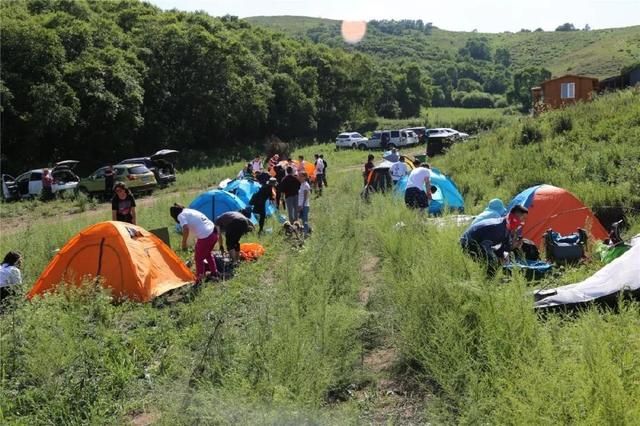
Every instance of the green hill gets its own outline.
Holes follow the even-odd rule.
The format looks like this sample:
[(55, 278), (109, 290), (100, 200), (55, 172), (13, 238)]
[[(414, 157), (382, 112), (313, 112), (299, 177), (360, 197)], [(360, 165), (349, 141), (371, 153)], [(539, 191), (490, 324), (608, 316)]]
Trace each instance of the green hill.
[[(640, 26), (621, 28), (586, 31), (552, 32), (484, 33), (447, 31), (434, 27), (429, 33), (408, 29), (402, 30), (397, 34), (388, 34), (370, 26), (366, 35), (361, 43), (353, 47), (347, 45), (340, 40), (339, 33), (340, 21), (317, 18), (293, 16), (258, 16), (245, 19), (253, 24), (285, 32), (298, 37), (306, 37), (334, 45), (341, 44), (348, 49), (353, 49), (382, 56), (386, 59), (393, 57), (410, 58), (428, 62), (441, 58), (442, 54), (454, 55), (472, 38), (485, 37), (493, 50), (503, 47), (510, 51), (515, 69), (530, 66), (541, 66), (547, 68), (555, 75), (567, 73), (584, 74), (602, 78), (617, 74), (622, 67), (640, 61)], [(320, 37), (316, 36), (325, 33)]]

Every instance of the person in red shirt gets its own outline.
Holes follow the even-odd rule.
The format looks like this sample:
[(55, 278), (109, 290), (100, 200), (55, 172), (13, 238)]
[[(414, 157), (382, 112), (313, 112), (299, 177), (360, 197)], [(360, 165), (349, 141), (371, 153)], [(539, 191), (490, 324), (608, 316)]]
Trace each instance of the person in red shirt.
[(374, 158), (374, 154), (369, 154), (368, 156), (368, 160), (364, 165), (363, 177), (364, 179), (364, 186), (368, 185), (367, 184), (368, 178), (371, 171), (375, 166), (373, 162)]
[(42, 188), (41, 197), (43, 201), (47, 201), (52, 199), (53, 197), (52, 185), (54, 180), (52, 174), (48, 168), (44, 168), (42, 175)]

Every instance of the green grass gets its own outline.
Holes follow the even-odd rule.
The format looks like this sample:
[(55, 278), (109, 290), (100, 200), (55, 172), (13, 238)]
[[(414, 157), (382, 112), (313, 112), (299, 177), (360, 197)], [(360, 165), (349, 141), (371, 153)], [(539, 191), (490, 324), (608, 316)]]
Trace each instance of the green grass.
[[(30, 303), (16, 296), (7, 312), (0, 314), (0, 424), (124, 424), (140, 413), (151, 414), (159, 424), (337, 424), (430, 422), (436, 424), (634, 424), (640, 413), (640, 310), (637, 303), (623, 305), (618, 312), (589, 309), (580, 315), (539, 318), (532, 309), (531, 285), (518, 275), (505, 283), (502, 276), (487, 281), (482, 268), (463, 255), (457, 242), (462, 229), (454, 226), (441, 227), (404, 207), (400, 199), (376, 194), (368, 204), (360, 201), (360, 166), (367, 154), (360, 151), (334, 151), (332, 144), (309, 146), (296, 152), (309, 157), (320, 151), (327, 157), (330, 186), (322, 197), (312, 200), (311, 217), (314, 233), (301, 250), (291, 246), (270, 219), (274, 233), (244, 238), (264, 244), (268, 253), (257, 262), (243, 265), (232, 281), (204, 286), (201, 292), (174, 303), (154, 304), (112, 303), (105, 293), (90, 288), (58, 294)], [(640, 93), (628, 91), (534, 120), (522, 119), (456, 146), (445, 156), (432, 158), (433, 164), (452, 174), (464, 193), (469, 213), (478, 212), (493, 195), (507, 200), (525, 185), (543, 181), (567, 187), (589, 204), (616, 202), (630, 207), (637, 200), (640, 153), (634, 141), (640, 137)], [(18, 248), (25, 254), (24, 293), (60, 247), (83, 227), (109, 217), (109, 210), (76, 215), (53, 226), (36, 211), (24, 213), (29, 226), (12, 234), (0, 234), (0, 252)], [(173, 225), (167, 209), (175, 201), (187, 203), (195, 196), (188, 188), (208, 185), (239, 170), (241, 162), (222, 168), (185, 171), (178, 185), (139, 209), (139, 223), (147, 229)], [(552, 287), (586, 278), (601, 266), (595, 262), (539, 283)], [(394, 349), (391, 368), (377, 372), (364, 361), (382, 347)], [(524, 126), (536, 128), (542, 136), (537, 142), (521, 145)], [(631, 214), (628, 236), (640, 231), (640, 216)], [(415, 417), (405, 417), (416, 399), (423, 403)], [(406, 392), (387, 395), (388, 383)], [(364, 302), (360, 296), (365, 287), (370, 297)], [(178, 235), (172, 233), (173, 247), (179, 243)]]

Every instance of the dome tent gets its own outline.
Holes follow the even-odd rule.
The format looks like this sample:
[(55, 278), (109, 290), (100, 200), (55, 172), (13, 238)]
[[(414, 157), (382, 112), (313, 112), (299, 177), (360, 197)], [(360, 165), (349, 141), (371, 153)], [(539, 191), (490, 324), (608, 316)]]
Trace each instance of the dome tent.
[(247, 204), (237, 196), (229, 192), (221, 190), (210, 190), (199, 195), (190, 203), (189, 208), (199, 211), (212, 221), (223, 213), (230, 211), (240, 211), (247, 208)]
[(146, 302), (168, 291), (193, 282), (195, 278), (192, 273), (175, 253), (155, 235), (138, 226), (116, 221), (107, 221), (89, 226), (78, 233), (65, 244), (45, 269), (27, 295), (29, 299), (55, 289), (60, 283), (68, 283), (78, 286), (99, 276), (103, 287), (111, 289), (113, 295), (119, 299), (127, 299)]
[[(252, 196), (260, 190), (261, 186), (258, 182), (248, 179), (235, 179), (226, 183), (224, 188), (218, 187), (225, 191), (235, 195), (247, 205), (249, 205)], [(266, 209), (267, 216), (270, 216), (276, 212), (276, 208), (271, 203), (267, 203)]]
[(523, 228), (523, 237), (533, 241), (538, 246), (542, 243), (544, 232), (550, 228), (563, 235), (573, 233), (579, 228), (584, 228), (595, 238), (601, 240), (608, 238), (608, 233), (591, 211), (580, 200), (567, 190), (550, 185), (542, 184), (526, 189), (514, 197), (507, 207), (507, 211), (519, 204), (529, 208), (529, 213)]
[[(464, 210), (464, 200), (457, 187), (451, 178), (442, 173), (438, 168), (431, 168), (430, 173), (430, 181), (432, 186), (436, 188), (435, 193), (432, 193), (432, 199), (428, 208), (428, 213), (435, 215), (441, 214), (447, 209), (462, 211)], [(395, 190), (403, 195), (406, 190), (408, 175), (399, 180)]]

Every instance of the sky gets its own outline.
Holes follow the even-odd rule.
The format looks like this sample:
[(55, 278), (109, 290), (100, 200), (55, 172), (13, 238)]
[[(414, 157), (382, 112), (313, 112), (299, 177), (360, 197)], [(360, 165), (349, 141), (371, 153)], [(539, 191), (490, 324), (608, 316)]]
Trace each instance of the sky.
[(490, 32), (517, 31), (524, 28), (533, 30), (539, 27), (549, 31), (566, 22), (572, 23), (578, 28), (583, 28), (587, 24), (593, 29), (597, 29), (640, 25), (640, 0), (452, 0), (440, 1), (418, 0), (150, 0), (151, 3), (163, 9), (176, 9), (188, 11), (203, 10), (214, 16), (233, 15), (243, 18), (253, 16), (295, 15), (345, 20), (400, 19), (421, 19), (445, 30)]

